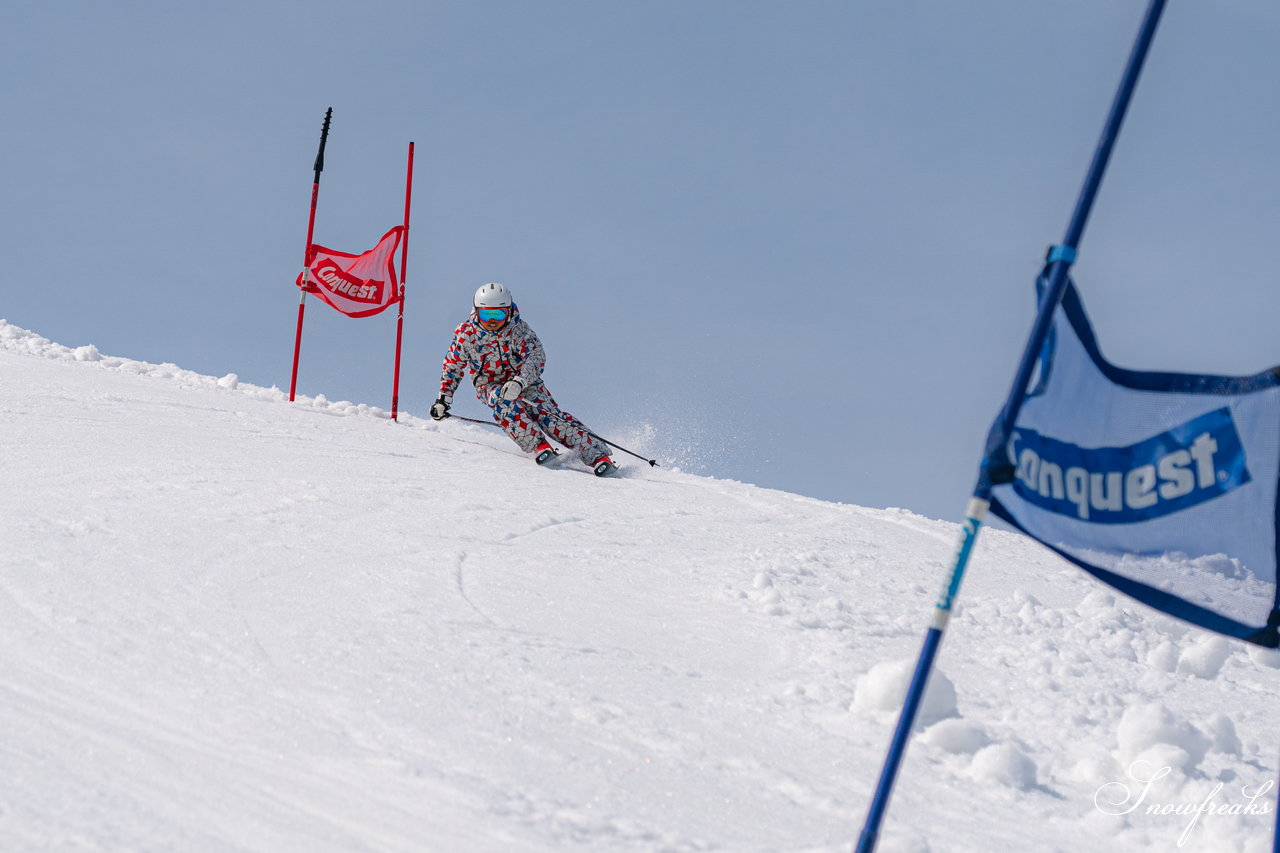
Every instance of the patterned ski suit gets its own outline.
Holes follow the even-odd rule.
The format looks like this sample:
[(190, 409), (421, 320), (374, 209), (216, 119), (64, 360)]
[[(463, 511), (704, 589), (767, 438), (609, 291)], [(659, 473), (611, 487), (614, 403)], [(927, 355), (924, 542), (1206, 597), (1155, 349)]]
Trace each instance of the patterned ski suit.
[[(608, 447), (590, 435), (586, 426), (571, 415), (560, 410), (541, 379), (546, 359), (544, 349), (532, 328), (521, 319), (518, 308), (513, 304), (509, 321), (497, 332), (488, 332), (479, 325), (475, 311), (455, 329), (453, 341), (443, 362), (440, 395), (451, 404), (454, 393), (469, 368), (478, 399), (492, 410), (494, 419), (523, 451), (533, 452), (545, 436), (575, 451), (587, 466), (608, 452)], [(501, 397), (503, 383), (517, 378), (525, 384), (521, 396), (512, 402)]]

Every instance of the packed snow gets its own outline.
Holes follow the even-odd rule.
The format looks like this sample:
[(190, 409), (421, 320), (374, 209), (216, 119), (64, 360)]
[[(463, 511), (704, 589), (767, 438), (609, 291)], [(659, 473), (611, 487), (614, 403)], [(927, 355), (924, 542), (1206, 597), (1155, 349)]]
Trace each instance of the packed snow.
[[(621, 477), (600, 480), (572, 461), (542, 470), (495, 429), (427, 419), (319, 397), (290, 402), (280, 390), (60, 345), (0, 320), (0, 404), (4, 531), (0, 553), (0, 849), (20, 851), (847, 851), (857, 836), (959, 526), (908, 512), (831, 503), (623, 459)], [(1203, 633), (1121, 598), (1028, 540), (994, 529), (982, 534), (881, 834), (880, 851), (1269, 851), (1279, 749), (1273, 720), (1280, 656)], [(635, 425), (648, 455), (681, 442)]]

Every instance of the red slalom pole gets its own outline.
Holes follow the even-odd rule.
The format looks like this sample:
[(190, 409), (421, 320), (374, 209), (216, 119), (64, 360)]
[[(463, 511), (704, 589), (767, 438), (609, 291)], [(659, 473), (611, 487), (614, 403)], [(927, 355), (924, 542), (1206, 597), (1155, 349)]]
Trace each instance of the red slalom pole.
[(393, 378), (393, 387), (391, 417), (393, 421), (398, 420), (398, 391), (399, 387), (406, 280), (407, 252), (408, 248), (414, 152), (414, 143), (410, 141), (408, 147), (408, 153), (404, 218), (401, 260), (401, 279), (399, 299)]
[(332, 106), (326, 112), (317, 156), (314, 166), (314, 179), (311, 197), (309, 218), (304, 256), (303, 283), (298, 310), (289, 399), (292, 403), (295, 399), (305, 305), (305, 298), (308, 291), (314, 288), (310, 281), (309, 269), (320, 178), (324, 163), (324, 153), (331, 120)]

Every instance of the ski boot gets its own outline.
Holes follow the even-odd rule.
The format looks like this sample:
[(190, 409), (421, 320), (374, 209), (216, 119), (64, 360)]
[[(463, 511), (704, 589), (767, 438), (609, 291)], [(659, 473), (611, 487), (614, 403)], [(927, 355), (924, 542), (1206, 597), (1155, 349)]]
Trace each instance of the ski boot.
[(555, 460), (557, 454), (553, 447), (547, 442), (543, 440), (535, 450), (535, 462), (540, 466), (545, 465)]
[(596, 476), (601, 477), (606, 476), (617, 471), (617, 467), (608, 455), (602, 455), (595, 460), (592, 464), (592, 468)]

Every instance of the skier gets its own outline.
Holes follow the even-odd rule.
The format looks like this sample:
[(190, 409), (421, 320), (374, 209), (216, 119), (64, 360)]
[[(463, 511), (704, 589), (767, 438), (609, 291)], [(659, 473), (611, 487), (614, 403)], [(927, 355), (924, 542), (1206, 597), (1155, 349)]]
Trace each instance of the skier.
[(604, 443), (592, 435), (583, 422), (560, 410), (541, 379), (547, 356), (536, 334), (522, 319), (508, 289), (498, 282), (484, 284), (475, 292), (472, 314), (455, 329), (453, 343), (443, 361), (440, 394), (429, 412), (437, 422), (448, 417), (453, 395), (468, 368), (479, 400), (493, 410), (494, 419), (523, 451), (535, 454), (535, 460), (540, 466), (557, 457), (548, 436), (567, 448), (576, 450), (580, 458), (600, 477), (617, 470)]

